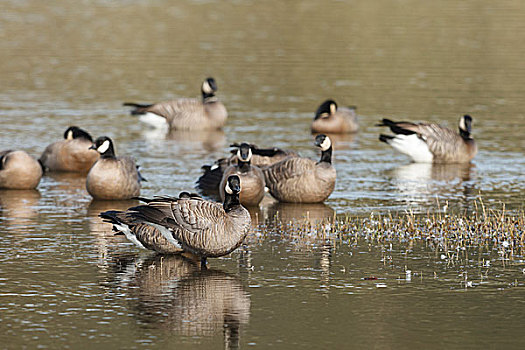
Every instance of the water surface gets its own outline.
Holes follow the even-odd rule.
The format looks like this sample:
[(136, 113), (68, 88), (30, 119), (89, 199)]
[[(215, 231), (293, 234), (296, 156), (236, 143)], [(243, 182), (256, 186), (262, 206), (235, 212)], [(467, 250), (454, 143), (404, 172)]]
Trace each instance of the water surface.
[[(147, 180), (141, 195), (172, 194), (192, 189), (203, 164), (225, 155), (230, 143), (246, 140), (260, 145), (290, 148), (317, 159), (308, 126), (319, 103), (332, 97), (341, 105), (357, 105), (361, 126), (359, 134), (334, 137), (334, 164), (339, 174), (335, 191), (325, 204), (309, 207), (268, 202), (253, 212), (254, 228), (244, 246), (226, 258), (210, 260), (210, 272), (199, 271), (191, 260), (157, 257), (137, 250), (96, 217), (101, 210), (128, 208), (137, 202), (93, 203), (84, 188), (84, 177), (59, 174), (45, 176), (36, 191), (0, 191), (0, 338), (7, 347), (103, 347), (136, 348), (170, 346), (193, 348), (241, 347), (314, 348), (324, 347), (389, 348), (522, 348), (524, 259), (500, 244), (472, 247), (453, 254), (425, 241), (378, 242), (363, 236), (341, 238), (321, 236), (307, 224), (299, 236), (291, 221), (333, 220), (334, 216), (411, 211), (422, 213), (446, 206), (448, 213), (471, 213), (479, 196), (490, 208), (523, 209), (525, 172), (523, 107), (525, 14), (520, 1), (446, 1), (433, 4), (409, 0), (397, 1), (222, 2), (214, 1), (78, 1), (3, 1), (0, 17), (0, 149), (22, 148), (37, 157), (49, 143), (61, 137), (68, 125), (79, 125), (96, 136), (107, 135), (115, 139), (117, 153), (135, 156)], [(414, 164), (376, 139), (382, 130), (373, 125), (382, 118), (433, 121), (456, 129), (458, 117), (467, 112), (474, 117), (473, 133), (481, 150), (471, 166)], [(223, 132), (161, 134), (137, 122), (121, 105), (123, 101), (150, 102), (172, 98), (198, 96), (200, 83), (206, 76), (214, 76), (231, 117)]]

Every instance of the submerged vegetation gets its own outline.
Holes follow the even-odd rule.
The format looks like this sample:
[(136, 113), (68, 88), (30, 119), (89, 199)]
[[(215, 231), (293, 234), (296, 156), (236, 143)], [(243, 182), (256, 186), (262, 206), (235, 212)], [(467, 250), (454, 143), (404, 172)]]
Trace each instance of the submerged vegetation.
[(504, 205), (499, 209), (487, 209), (482, 200), (477, 200), (474, 211), (461, 213), (447, 213), (447, 206), (439, 207), (435, 211), (424, 214), (416, 214), (412, 212), (408, 212), (384, 215), (373, 213), (366, 217), (352, 216), (348, 215), (312, 220), (308, 212), (302, 219), (285, 222), (279, 218), (279, 213), (269, 223), (272, 229), (282, 235), (286, 235), (295, 240), (316, 241), (323, 239), (351, 243), (363, 239), (372, 242), (381, 243), (396, 242), (410, 245), (419, 242), (423, 242), (430, 245), (447, 254), (474, 247), (491, 246), (501, 249), (511, 256), (522, 254), (525, 243), (525, 210), (507, 211)]

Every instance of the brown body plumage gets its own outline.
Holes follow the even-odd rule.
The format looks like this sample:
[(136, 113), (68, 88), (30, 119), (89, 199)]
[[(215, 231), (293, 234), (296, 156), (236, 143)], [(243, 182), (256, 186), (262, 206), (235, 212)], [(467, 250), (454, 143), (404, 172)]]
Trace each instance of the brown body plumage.
[(346, 133), (353, 133), (358, 131), (359, 127), (357, 120), (356, 109), (355, 107), (338, 107), (336, 103), (332, 100), (327, 100), (319, 107), (311, 125), (311, 131), (314, 133), (327, 133), (331, 134)]
[(228, 116), (227, 111), (223, 104), (219, 101), (215, 95), (217, 88), (214, 78), (208, 78), (203, 82), (202, 89), (202, 100), (184, 98), (170, 101), (166, 101), (148, 105), (144, 105), (133, 103), (125, 103), (124, 106), (131, 106), (136, 108), (131, 113), (134, 115), (145, 115), (149, 113), (164, 118), (169, 128), (173, 130), (210, 130), (219, 129), (223, 127)]
[(114, 153), (112, 141), (106, 137), (100, 137), (95, 142), (95, 146), (92, 147), (102, 154), (100, 159), (93, 165), (88, 174), (86, 180), (86, 187), (91, 196), (96, 199), (109, 200), (116, 200), (129, 199), (140, 195), (140, 181), (144, 179), (141, 177), (134, 160), (130, 156), (116, 157)]
[(39, 160), (42, 166), (46, 171), (69, 172), (76, 172), (87, 173), (89, 170), (98, 159), (100, 155), (95, 150), (89, 149), (92, 144), (92, 138), (88, 133), (76, 127), (69, 127), (64, 134), (64, 139), (48, 145), (42, 154)]
[(17, 151), (8, 150), (0, 152), (0, 188), (9, 189), (32, 189), (36, 188), (42, 176), (43, 171), (38, 161), (24, 151), (16, 150)]
[(477, 153), (477, 146), (474, 140), (471, 136), (471, 128), (472, 118), (467, 115), (460, 117), (459, 126), (459, 134), (450, 129), (436, 124), (426, 123), (395, 122), (385, 118), (378, 126), (387, 126), (397, 135), (393, 136), (380, 134), (380, 140), (389, 144), (400, 152), (411, 156), (414, 161), (419, 162), (452, 163), (466, 163), (471, 161)]
[[(249, 212), (239, 203), (240, 181), (239, 177), (234, 175), (228, 178), (226, 189), (226, 198), (223, 204), (208, 201), (193, 195), (185, 195), (178, 198), (168, 197), (160, 197), (149, 200), (143, 199), (148, 204), (131, 208), (124, 212), (114, 211), (103, 212), (99, 215), (109, 222), (113, 223), (115, 228), (125, 234), (128, 239), (140, 247), (154, 250), (158, 252), (165, 252), (165, 248), (157, 245), (156, 241), (164, 245), (169, 243), (173, 245), (173, 252), (187, 252), (202, 258), (222, 256), (228, 254), (239, 246), (247, 235), (251, 221)], [(140, 224), (148, 225), (156, 230), (144, 230)], [(161, 234), (166, 240), (159, 239)]]
[(336, 171), (331, 162), (332, 145), (329, 138), (323, 134), (316, 137), (316, 145), (322, 149), (321, 161), (317, 162), (307, 158), (295, 157), (288, 158), (269, 167), (263, 170), (265, 175), (266, 185), (269, 189), (271, 195), (281, 202), (306, 203), (316, 203), (325, 201), (334, 190), (336, 178)]

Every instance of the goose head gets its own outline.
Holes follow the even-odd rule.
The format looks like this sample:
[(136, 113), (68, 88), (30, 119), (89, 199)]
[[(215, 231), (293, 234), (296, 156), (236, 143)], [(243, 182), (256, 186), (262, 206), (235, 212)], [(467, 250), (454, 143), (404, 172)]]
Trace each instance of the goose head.
[(91, 135), (82, 129), (75, 126), (71, 126), (65, 131), (64, 135), (64, 139), (69, 140), (80, 138), (83, 138), (88, 140), (92, 142), (93, 141)]
[(472, 125), (472, 117), (469, 115), (465, 115), (460, 118), (459, 123), (459, 131), (460, 135), (464, 138), (470, 138), (471, 131)]
[(215, 79), (211, 77), (208, 77), (202, 84), (201, 89), (203, 96), (213, 96), (217, 90), (217, 85)]
[(322, 118), (328, 118), (329, 116), (334, 114), (337, 110), (337, 105), (335, 101), (330, 99), (322, 103), (318, 108), (315, 115), (314, 120), (316, 120)]
[(105, 136), (100, 136), (102, 137), (97, 138), (94, 143), (89, 149), (94, 149), (99, 153), (101, 154), (102, 158), (110, 158), (115, 157), (114, 147), (112, 141), (109, 137)]

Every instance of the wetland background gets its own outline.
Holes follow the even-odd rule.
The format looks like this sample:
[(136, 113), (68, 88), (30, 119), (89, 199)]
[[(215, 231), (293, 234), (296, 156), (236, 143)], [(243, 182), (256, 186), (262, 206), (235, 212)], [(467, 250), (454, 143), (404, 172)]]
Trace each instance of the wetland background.
[[(341, 236), (315, 221), (348, 215), (361, 218), (410, 211), (417, 214), (446, 209), (448, 215), (472, 215), (481, 196), (487, 208), (501, 209), (504, 204), (510, 216), (523, 209), (525, 190), (525, 119), (522, 106), (525, 82), (525, 11), (520, 1), (307, 1), (96, 1), (26, 1), (2, 1), (0, 17), (0, 149), (22, 148), (36, 157), (70, 125), (81, 126), (95, 136), (107, 134), (115, 140), (118, 153), (135, 155), (147, 180), (142, 195), (173, 194), (192, 189), (203, 165), (225, 154), (231, 142), (243, 141), (295, 149), (305, 156), (316, 157), (308, 127), (319, 103), (332, 97), (341, 105), (358, 105), (361, 132), (334, 139), (334, 163), (339, 174), (336, 189), (324, 206), (300, 206), (265, 203), (254, 215), (254, 229), (244, 246), (226, 258), (210, 260), (210, 272), (198, 272), (189, 261), (144, 255), (120, 237), (114, 237), (97, 216), (101, 210), (129, 207), (134, 203), (92, 203), (81, 177), (62, 174), (43, 177), (37, 192), (0, 191), (0, 338), (4, 347), (91, 347), (95, 344), (120, 348), (173, 346), (195, 348), (250, 346), (286, 348), (306, 347), (429, 348), (523, 348), (524, 261), (521, 250), (506, 240), (458, 243), (452, 252), (444, 250), (438, 239), (413, 239), (402, 232), (391, 232), (388, 239), (380, 239), (364, 230)], [(466, 112), (474, 117), (473, 133), (481, 150), (470, 167), (415, 165), (376, 139), (381, 130), (373, 125), (381, 118), (434, 121), (456, 128), (457, 119)], [(231, 114), (224, 132), (161, 135), (130, 117), (122, 101), (150, 102), (179, 97), (197, 97), (203, 77), (216, 77), (220, 97)]]

